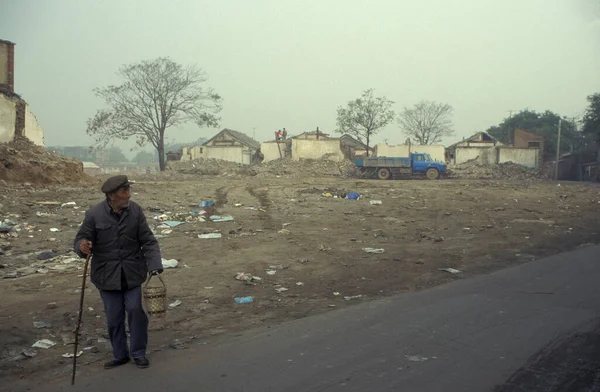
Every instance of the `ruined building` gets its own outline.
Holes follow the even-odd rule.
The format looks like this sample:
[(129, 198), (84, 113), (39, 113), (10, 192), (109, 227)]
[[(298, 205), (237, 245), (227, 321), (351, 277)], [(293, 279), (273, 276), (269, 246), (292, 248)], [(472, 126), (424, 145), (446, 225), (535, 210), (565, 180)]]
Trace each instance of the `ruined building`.
[(13, 141), (17, 137), (25, 137), (37, 145), (43, 146), (43, 130), (39, 125), (36, 118), (29, 108), (29, 106), (19, 95), (15, 93), (14, 78), (14, 60), (15, 44), (4, 40), (0, 40), (0, 143), (5, 143)]

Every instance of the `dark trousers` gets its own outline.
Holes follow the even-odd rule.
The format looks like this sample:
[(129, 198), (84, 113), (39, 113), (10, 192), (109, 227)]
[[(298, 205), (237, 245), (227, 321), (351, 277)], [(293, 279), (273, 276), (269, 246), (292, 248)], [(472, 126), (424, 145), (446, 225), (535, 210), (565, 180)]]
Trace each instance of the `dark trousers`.
[(114, 358), (118, 360), (128, 357), (127, 337), (125, 327), (125, 312), (127, 312), (127, 317), (129, 325), (130, 337), (130, 353), (133, 358), (138, 358), (146, 356), (146, 351), (148, 336), (148, 318), (142, 306), (142, 291), (140, 286), (129, 290), (118, 290), (112, 291), (100, 290), (100, 294), (103, 302), (107, 320), (108, 330), (113, 350)]

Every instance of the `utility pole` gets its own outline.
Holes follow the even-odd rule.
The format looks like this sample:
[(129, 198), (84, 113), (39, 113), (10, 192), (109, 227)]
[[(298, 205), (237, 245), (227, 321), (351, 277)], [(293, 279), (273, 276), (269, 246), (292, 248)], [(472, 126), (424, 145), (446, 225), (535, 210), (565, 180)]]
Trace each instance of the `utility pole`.
[(253, 129), (253, 139), (257, 140), (256, 139), (255, 132), (256, 128), (255, 126)]
[(515, 110), (508, 110), (509, 114), (507, 137), (507, 144), (512, 144), (513, 141), (511, 139), (512, 134), (511, 133), (511, 126), (512, 112)]
[(558, 130), (558, 134), (557, 149), (556, 154), (555, 173), (555, 180), (559, 181), (558, 180), (559, 164), (560, 151), (561, 135), (562, 119), (559, 119)]

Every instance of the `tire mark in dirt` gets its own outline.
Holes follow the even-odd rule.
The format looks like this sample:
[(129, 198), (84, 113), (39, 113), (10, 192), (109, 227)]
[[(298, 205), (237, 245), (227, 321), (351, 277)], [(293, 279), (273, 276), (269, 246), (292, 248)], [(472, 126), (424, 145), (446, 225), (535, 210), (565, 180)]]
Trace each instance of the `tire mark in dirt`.
[(259, 213), (258, 217), (263, 223), (263, 229), (275, 230), (279, 228), (280, 224), (276, 223), (268, 211), (272, 204), (271, 200), (269, 198), (267, 189), (258, 189), (255, 187), (248, 186), (246, 189), (251, 196), (257, 199), (260, 205)]

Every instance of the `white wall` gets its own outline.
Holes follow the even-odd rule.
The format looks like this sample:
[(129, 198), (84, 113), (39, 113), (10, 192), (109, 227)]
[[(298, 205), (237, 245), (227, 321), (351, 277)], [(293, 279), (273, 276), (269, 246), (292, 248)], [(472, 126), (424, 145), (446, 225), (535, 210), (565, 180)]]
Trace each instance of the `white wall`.
[(528, 167), (535, 168), (539, 167), (539, 149), (535, 148), (527, 149), (529, 148), (499, 148), (499, 156), (498, 163), (502, 163), (511, 162), (522, 165)]
[(493, 147), (456, 147), (455, 154), (455, 164), (459, 164), (478, 158), (477, 161), (478, 164), (495, 164), (496, 158), (496, 149)]
[(16, 105), (14, 101), (7, 99), (4, 95), (0, 94), (0, 143), (5, 143), (10, 142), (14, 139), (15, 133), (16, 111)]
[(409, 151), (413, 153), (426, 153), (431, 155), (432, 159), (441, 162), (445, 162), (445, 147), (441, 145), (410, 145), (410, 149), (408, 145), (400, 145), (392, 146), (385, 144), (378, 144), (375, 146), (376, 152), (376, 156), (385, 157), (383, 156), (392, 157), (408, 157)]
[[(261, 144), (261, 153), (263, 154), (264, 158), (263, 162), (267, 162), (285, 157), (286, 142), (280, 142), (278, 147), (278, 143), (274, 142), (266, 142)], [(279, 147), (281, 150), (281, 156), (280, 156)]]
[(292, 160), (309, 159), (322, 159), (326, 155), (327, 160), (338, 161), (342, 161), (344, 157), (340, 147), (340, 140), (338, 139), (312, 140), (298, 139), (292, 139)]
[[(240, 146), (228, 146), (224, 147), (210, 146), (196, 146), (192, 147), (183, 147), (181, 161), (195, 160), (200, 158), (213, 159), (219, 159), (237, 163), (250, 164), (251, 155), (249, 153), (250, 149)], [(244, 155), (244, 150), (249, 151)]]
[(24, 136), (31, 140), (34, 144), (42, 146), (44, 145), (44, 136), (43, 131), (39, 124), (38, 125), (37, 119), (34, 114), (30, 111), (29, 104), (26, 107)]

